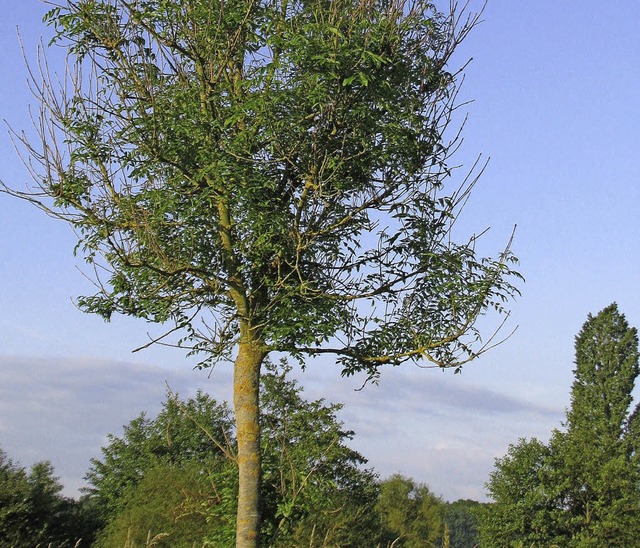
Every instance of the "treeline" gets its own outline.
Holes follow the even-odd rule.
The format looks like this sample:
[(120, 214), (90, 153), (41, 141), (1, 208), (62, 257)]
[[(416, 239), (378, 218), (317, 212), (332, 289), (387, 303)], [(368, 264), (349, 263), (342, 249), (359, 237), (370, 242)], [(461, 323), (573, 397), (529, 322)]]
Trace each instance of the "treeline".
[[(0, 447), (0, 546), (15, 548), (53, 545), (54, 547), (74, 546), (77, 539), (91, 539), (101, 524), (96, 507), (91, 507), (94, 501), (84, 496), (80, 501), (61, 496), (63, 487), (55, 476), (52, 465), (47, 461), (36, 463), (29, 472), (12, 461)], [(90, 542), (81, 542), (77, 546), (89, 546)]]
[[(0, 546), (23, 547), (43, 546), (114, 547), (155, 546), (159, 547), (234, 546), (238, 482), (233, 417), (228, 405), (199, 392), (194, 398), (183, 400), (170, 392), (156, 418), (142, 414), (127, 425), (121, 437), (110, 435), (100, 458), (93, 460), (86, 477), (89, 486), (78, 502), (61, 496), (62, 487), (48, 462), (36, 464), (29, 473), (1, 454), (0, 487), (0, 540)], [(300, 386), (288, 377), (290, 367), (283, 361), (278, 366), (270, 365), (262, 380), (262, 439), (263, 457), (262, 492), (263, 508), (262, 545), (272, 547), (317, 546), (370, 547), (473, 547), (478, 541), (476, 510), (482, 505), (473, 501), (444, 502), (425, 485), (397, 474), (381, 482), (373, 470), (366, 468), (366, 458), (347, 446), (354, 433), (345, 429), (336, 416), (342, 405), (304, 399)]]
[[(563, 429), (553, 431), (548, 442), (521, 439), (497, 462), (486, 486), (494, 503), (484, 504), (472, 501), (444, 502), (424, 485), (397, 474), (381, 482), (373, 470), (366, 468), (366, 458), (347, 446), (353, 436), (336, 417), (341, 405), (305, 400), (285, 361), (276, 366), (270, 364), (262, 378), (261, 399), (263, 470), (261, 479), (263, 520), (261, 544), (270, 547), (375, 547), (384, 548), (559, 547), (638, 546), (640, 539), (640, 404), (634, 404), (633, 391), (640, 370), (637, 333), (613, 304), (587, 320), (576, 339), (575, 379)], [(238, 487), (237, 454), (232, 414), (228, 406), (200, 393), (187, 401), (169, 393), (160, 413), (151, 419), (143, 413), (125, 427), (122, 437), (110, 436), (101, 458), (93, 460), (86, 477), (89, 486), (79, 502), (64, 498), (49, 462), (38, 463), (28, 473), (14, 463), (0, 450), (0, 545), (18, 548), (41, 545), (109, 548), (143, 546), (171, 547), (234, 546)]]

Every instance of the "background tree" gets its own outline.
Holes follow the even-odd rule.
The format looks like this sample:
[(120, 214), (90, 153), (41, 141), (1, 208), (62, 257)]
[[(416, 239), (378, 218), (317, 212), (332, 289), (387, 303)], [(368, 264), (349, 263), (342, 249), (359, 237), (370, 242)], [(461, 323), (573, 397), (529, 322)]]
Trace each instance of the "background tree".
[(206, 356), (205, 362), (234, 355), (234, 398), (239, 465), (238, 546), (256, 546), (260, 524), (259, 376), (264, 358), (274, 350), (300, 356), (336, 353), (346, 375), (361, 371), (376, 378), (380, 366), (414, 360), (444, 367), (458, 366), (485, 349), (474, 326), (479, 315), (513, 296), (508, 250), (496, 259), (476, 257), (474, 236), (458, 244), (451, 239), (451, 229), (476, 178), (471, 174), (462, 185), (448, 188), (450, 154), (458, 147), (456, 130), (447, 131), (456, 105), (457, 70), (448, 66), (452, 53), (479, 19), (458, 12), (440, 13), (429, 0), (256, 1), (68, 0), (45, 16), (55, 33), (52, 43), (66, 48), (70, 57), (64, 75), (49, 75), (43, 58), (31, 84), (41, 108), (33, 142), (20, 133), (36, 188), (6, 191), (35, 203), (51, 215), (69, 222), (79, 234), (78, 252), (103, 275), (96, 295), (79, 298), (80, 308), (107, 318), (118, 312), (173, 326), (183, 334), (178, 343)]
[(278, 368), (268, 362), (261, 395), (263, 454), (263, 491), (266, 546), (345, 546), (375, 546), (377, 542), (378, 520), (375, 510), (378, 491), (376, 474), (363, 468), (367, 461), (362, 455), (346, 446), (355, 433), (345, 430), (336, 415), (343, 405), (327, 403), (323, 400), (308, 401), (303, 398), (302, 389), (295, 381), (288, 378), (290, 368), (282, 359)]
[(232, 432), (233, 418), (227, 404), (220, 403), (199, 391), (194, 398), (183, 401), (169, 393), (161, 410), (155, 418), (149, 418), (143, 413), (124, 427), (123, 437), (108, 434), (108, 445), (102, 448), (102, 459), (93, 459), (90, 469), (85, 478), (91, 486), (88, 490), (89, 495), (97, 499), (105, 521), (109, 521), (128, 504), (129, 491), (138, 484), (150, 470), (162, 465), (177, 466), (196, 463), (208, 474), (232, 472), (235, 449)]
[[(221, 476), (210, 471), (204, 473), (200, 463), (184, 461), (178, 464), (164, 462), (153, 465), (144, 471), (144, 476), (135, 485), (124, 493), (120, 511), (113, 515), (99, 535), (95, 546), (107, 548), (127, 546), (146, 546), (148, 538), (155, 539), (154, 546), (159, 547), (202, 546), (210, 531), (215, 530), (214, 546), (232, 546), (234, 539), (235, 517), (233, 511), (224, 513), (223, 519), (213, 519), (212, 507), (220, 503), (215, 496), (222, 491)], [(220, 512), (215, 512), (216, 518), (220, 517)]]
[(640, 469), (638, 465), (638, 405), (632, 412), (633, 400), (632, 391), (639, 372), (637, 330), (629, 326), (623, 315), (613, 303), (595, 316), (590, 315), (576, 339), (575, 379), (573, 384), (565, 431), (555, 431), (547, 446), (534, 439), (511, 447), (507, 456), (497, 461), (488, 485), (489, 492), (496, 502), (483, 520), (483, 545), (502, 546), (508, 543), (525, 542), (556, 543), (563, 546), (632, 546), (640, 536), (636, 517), (640, 511)]
[(495, 502), (484, 507), (480, 512), (481, 545), (490, 547), (550, 545), (557, 540), (554, 525), (556, 520), (557, 500), (552, 494), (557, 490), (550, 485), (550, 450), (548, 446), (535, 438), (530, 440), (520, 439), (517, 444), (510, 445), (506, 456), (496, 460), (495, 467), (487, 484), (490, 496)]
[[(87, 478), (92, 484), (90, 491), (98, 504), (106, 506), (107, 525), (99, 536), (98, 546), (118, 546), (127, 541), (144, 544), (149, 533), (160, 547), (205, 542), (218, 546), (231, 546), (235, 533), (236, 498), (238, 486), (234, 460), (235, 441), (228, 429), (233, 421), (228, 408), (199, 392), (194, 399), (182, 401), (170, 394), (157, 418), (148, 418), (143, 414), (126, 426), (122, 438), (110, 435), (101, 460), (94, 460)], [(378, 522), (374, 507), (378, 492), (375, 474), (361, 468), (367, 460), (346, 445), (354, 433), (344, 430), (336, 415), (341, 405), (305, 400), (297, 383), (286, 378), (291, 368), (283, 360), (279, 367), (269, 364), (262, 378), (263, 510), (263, 545), (272, 547), (326, 545), (353, 546), (377, 544)], [(211, 447), (228, 447), (226, 455)]]
[(448, 538), (448, 545), (443, 542), (443, 547), (460, 548), (473, 548), (479, 545), (480, 539), (478, 528), (478, 520), (477, 515), (483, 509), (483, 504), (472, 500), (458, 500), (450, 503), (445, 503), (443, 511), (443, 519), (446, 527)]
[(443, 519), (443, 501), (431, 493), (426, 485), (415, 483), (412, 479), (396, 474), (381, 482), (376, 510), (380, 517), (382, 529), (382, 541), (384, 546), (391, 545), (401, 547), (413, 548), (433, 546), (440, 546), (443, 538), (444, 526)]
[(54, 471), (50, 462), (42, 461), (33, 465), (29, 472), (9, 459), (6, 453), (0, 448), (0, 545), (15, 548), (30, 548), (37, 545), (48, 545), (52, 547), (67, 546), (76, 546), (80, 548), (91, 545), (93, 536), (87, 527), (91, 522), (91, 514), (74, 501), (61, 495), (62, 486), (54, 475)]
[(634, 384), (640, 371), (638, 363), (638, 337), (636, 328), (631, 328), (616, 304), (612, 304), (595, 316), (590, 315), (576, 339), (576, 364), (571, 396), (571, 407), (567, 414), (566, 433), (557, 432), (552, 440), (563, 466), (562, 477), (558, 478), (564, 503), (570, 511), (565, 526), (575, 543), (582, 546), (625, 545), (633, 544), (640, 535), (637, 518), (640, 507), (640, 476), (636, 456), (637, 442), (630, 419), (638, 414), (632, 410)]
[(29, 488), (25, 471), (17, 466), (10, 460), (5, 452), (0, 449), (0, 535), (10, 543), (20, 546), (20, 542), (25, 542), (29, 537), (24, 535), (29, 531), (29, 522), (31, 511), (29, 503)]

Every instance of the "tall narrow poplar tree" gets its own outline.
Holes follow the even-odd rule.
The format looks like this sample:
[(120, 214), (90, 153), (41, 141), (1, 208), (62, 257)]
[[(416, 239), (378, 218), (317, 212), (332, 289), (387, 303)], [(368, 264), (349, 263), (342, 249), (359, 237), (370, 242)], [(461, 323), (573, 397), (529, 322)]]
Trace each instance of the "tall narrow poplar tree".
[(577, 546), (629, 545), (637, 541), (640, 530), (637, 525), (637, 517), (640, 510), (640, 477), (637, 457), (638, 441), (634, 434), (632, 422), (638, 421), (632, 408), (634, 384), (640, 373), (637, 330), (629, 325), (624, 315), (620, 313), (616, 304), (612, 304), (594, 316), (590, 315), (576, 338), (575, 380), (572, 387), (571, 406), (567, 413), (566, 432), (556, 432), (550, 443), (555, 462), (560, 463), (562, 472), (558, 473), (555, 464), (552, 479), (560, 496), (559, 501), (570, 509), (563, 515), (560, 524)]
[(496, 467), (487, 486), (496, 503), (482, 516), (482, 546), (503, 546), (517, 543), (584, 547), (631, 546), (636, 544), (640, 534), (637, 517), (640, 512), (640, 404), (633, 405), (633, 388), (640, 372), (637, 330), (629, 326), (625, 316), (619, 312), (616, 304), (612, 304), (594, 316), (590, 315), (576, 338), (575, 378), (571, 393), (571, 406), (567, 413), (566, 430), (554, 432), (548, 445), (534, 439), (511, 446), (508, 455), (496, 461)]
[(475, 180), (474, 173), (450, 189), (450, 157), (459, 144), (456, 130), (449, 127), (456, 105), (458, 72), (449, 66), (452, 53), (478, 20), (451, 7), (451, 13), (440, 13), (428, 0), (68, 0), (45, 17), (56, 33), (52, 42), (68, 51), (67, 72), (51, 75), (42, 56), (31, 84), (41, 108), (35, 141), (21, 137), (36, 186), (25, 190), (4, 188), (71, 224), (79, 235), (78, 251), (102, 273), (98, 294), (79, 298), (79, 307), (108, 319), (115, 313), (137, 316), (181, 332), (179, 344), (203, 355), (205, 362), (233, 358), (240, 484), (237, 546), (256, 546), (260, 525), (259, 375), (264, 358), (274, 350), (300, 357), (334, 353), (345, 374), (379, 375), (379, 366), (414, 361), (442, 367), (458, 366), (486, 349), (474, 322), (489, 308), (501, 308), (515, 292), (508, 250), (494, 259), (476, 257), (474, 236), (455, 244), (450, 231)]

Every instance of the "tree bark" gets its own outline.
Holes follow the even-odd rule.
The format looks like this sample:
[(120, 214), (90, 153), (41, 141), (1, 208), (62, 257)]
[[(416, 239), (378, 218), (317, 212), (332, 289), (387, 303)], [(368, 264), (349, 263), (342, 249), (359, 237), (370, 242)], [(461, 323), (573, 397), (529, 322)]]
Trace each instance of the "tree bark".
[(259, 387), (261, 365), (267, 353), (258, 341), (242, 340), (241, 336), (238, 353), (234, 366), (234, 405), (237, 435), (239, 485), (236, 536), (236, 548), (258, 548), (261, 522), (260, 491), (261, 471)]

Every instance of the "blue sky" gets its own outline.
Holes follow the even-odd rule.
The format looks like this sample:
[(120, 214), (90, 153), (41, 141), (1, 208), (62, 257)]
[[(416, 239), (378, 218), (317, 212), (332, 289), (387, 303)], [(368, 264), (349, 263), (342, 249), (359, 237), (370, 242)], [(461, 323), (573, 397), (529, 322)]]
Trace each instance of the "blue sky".
[[(380, 384), (355, 393), (358, 382), (344, 381), (330, 362), (312, 362), (300, 379), (309, 396), (347, 403), (341, 417), (356, 434), (354, 444), (383, 476), (399, 471), (427, 483), (446, 499), (484, 497), (483, 485), (496, 457), (521, 436), (546, 437), (562, 420), (572, 380), (573, 340), (589, 312), (596, 312), (616, 300), (632, 325), (640, 326), (639, 253), (638, 186), (640, 69), (640, 3), (630, 0), (609, 4), (589, 0), (489, 1), (481, 24), (460, 48), (460, 58), (472, 57), (461, 94), (474, 102), (464, 109), (469, 115), (459, 160), (469, 165), (478, 154), (492, 158), (463, 215), (462, 227), (470, 233), (492, 227), (481, 246), (490, 253), (499, 252), (517, 223), (514, 251), (521, 260), (522, 296), (513, 304), (511, 324), (519, 329), (506, 343), (465, 368), (461, 376), (409, 366), (384, 371)], [(80, 271), (82, 263), (73, 257), (74, 236), (70, 229), (20, 202), (0, 194), (0, 446), (23, 465), (50, 458), (70, 493), (79, 487), (91, 456), (97, 456), (107, 433), (114, 432), (140, 412), (157, 410), (164, 396), (165, 381), (185, 396), (201, 387), (222, 399), (230, 395), (230, 366), (219, 365), (211, 376), (194, 371), (181, 352), (157, 347), (134, 355), (130, 350), (145, 342), (149, 325), (121, 317), (108, 324), (75, 309), (72, 298), (92, 290)], [(19, 26), (28, 56), (32, 58), (44, 28), (39, 21), (47, 8), (36, 0), (0, 1), (0, 68), (0, 116), (17, 128), (27, 128), (30, 99), (16, 30)], [(28, 180), (4, 130), (0, 134), (0, 178), (14, 186)]]

